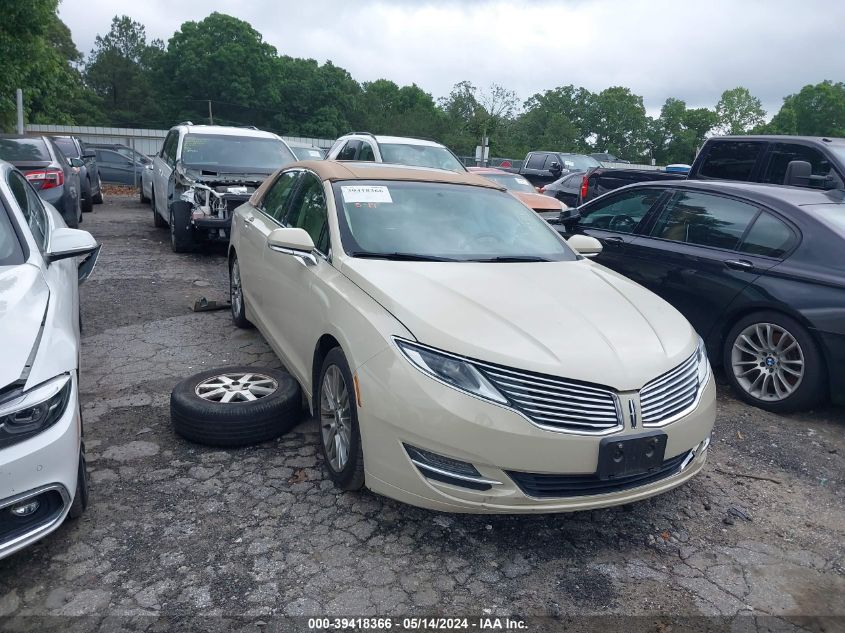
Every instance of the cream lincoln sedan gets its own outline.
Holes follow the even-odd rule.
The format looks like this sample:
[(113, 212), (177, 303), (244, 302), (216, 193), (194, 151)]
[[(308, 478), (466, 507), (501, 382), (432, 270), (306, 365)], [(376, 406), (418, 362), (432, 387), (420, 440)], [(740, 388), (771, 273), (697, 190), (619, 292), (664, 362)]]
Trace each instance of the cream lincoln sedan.
[(229, 256), (233, 320), (241, 328), (255, 324), (300, 384), (320, 425), (321, 449), (329, 476), (340, 489), (353, 490), (363, 487), (410, 504), (444, 511), (494, 513), (571, 511), (627, 503), (667, 491), (694, 476), (704, 465), (715, 415), (715, 387), (703, 344), (687, 321), (667, 303), (635, 283), (589, 260), (602, 246), (589, 236), (566, 240), (497, 184), (473, 174), (359, 162), (309, 161), (286, 166), (269, 178), (233, 216)]

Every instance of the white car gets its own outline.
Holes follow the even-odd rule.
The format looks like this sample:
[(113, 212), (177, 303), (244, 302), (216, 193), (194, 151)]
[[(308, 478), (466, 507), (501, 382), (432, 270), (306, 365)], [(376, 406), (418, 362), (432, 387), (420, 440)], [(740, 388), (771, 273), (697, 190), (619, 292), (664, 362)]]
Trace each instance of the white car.
[(391, 136), (378, 136), (364, 132), (355, 132), (339, 138), (328, 152), (326, 160), (377, 162), (443, 169), (459, 172), (467, 172), (462, 162), (447, 148), (441, 144), (431, 140)]
[(296, 157), (283, 139), (275, 134), (254, 128), (202, 125), (196, 125), (186, 122), (171, 128), (159, 152), (153, 159), (151, 202), (154, 226), (161, 228), (169, 225), (172, 251), (177, 252), (190, 252), (203, 242), (228, 242), (232, 210), (248, 199), (265, 178), (283, 165), (297, 161)]
[(67, 228), (56, 209), (42, 201), (18, 170), (0, 160), (0, 312), (0, 345), (4, 351), (0, 371), (0, 559), (53, 532), (67, 516), (78, 517), (87, 505), (88, 489), (78, 392), (80, 346), (78, 286), (92, 271), (100, 247), (86, 231)]
[(321, 449), (329, 476), (343, 490), (363, 487), (408, 503), (451, 512), (550, 512), (587, 509), (631, 502), (669, 490), (694, 476), (704, 464), (715, 416), (715, 387), (703, 344), (689, 323), (670, 305), (640, 286), (578, 254), (598, 254), (602, 246), (596, 239), (577, 235), (567, 243), (547, 223), (495, 183), (473, 174), (367, 163), (311, 162), (285, 168), (271, 178), (234, 214), (229, 260), (233, 320), (241, 327), (255, 324), (302, 387), (321, 426)]

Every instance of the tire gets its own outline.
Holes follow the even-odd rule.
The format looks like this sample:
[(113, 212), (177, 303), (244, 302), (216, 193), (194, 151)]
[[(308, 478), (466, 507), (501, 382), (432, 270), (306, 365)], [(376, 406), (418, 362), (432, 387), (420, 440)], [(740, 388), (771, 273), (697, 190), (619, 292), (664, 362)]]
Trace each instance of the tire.
[(72, 503), (67, 516), (72, 519), (79, 519), (88, 505), (89, 497), (89, 483), (85, 457), (84, 444), (80, 454), (78, 470), (77, 485)]
[(81, 211), (84, 213), (89, 213), (93, 211), (93, 200), (91, 190), (91, 184), (90, 179), (86, 179), (87, 186), (82, 195), (81, 202)]
[(102, 190), (102, 183), (99, 174), (97, 178), (98, 184), (98, 189), (97, 193), (93, 197), (93, 203), (98, 205), (103, 204), (104, 200)]
[[(727, 379), (742, 400), (760, 408), (777, 413), (784, 413), (809, 408), (821, 402), (826, 397), (826, 373), (822, 355), (808, 330), (793, 318), (774, 311), (761, 311), (743, 317), (730, 329), (724, 343), (722, 359)], [(799, 377), (794, 373), (800, 370), (804, 371)]]
[(151, 200), (144, 195), (143, 183), (143, 179), (139, 184), (139, 200), (141, 204), (145, 204), (150, 202)]
[(169, 208), (171, 247), (174, 253), (185, 253), (193, 251), (196, 246), (190, 223), (190, 204), (186, 202), (180, 201), (171, 204)]
[(65, 222), (69, 228), (77, 228), (79, 224), (79, 220), (81, 216), (78, 199), (73, 202), (71, 213), (63, 216), (65, 220)]
[(158, 213), (155, 202), (155, 192), (152, 188), (151, 193), (150, 202), (152, 210), (153, 216), (153, 223), (156, 228), (163, 228), (167, 226), (167, 224), (160, 214)]
[(247, 329), (255, 327), (245, 316), (245, 306), (239, 270), (240, 270), (237, 255), (233, 255), (229, 265), (229, 277), (230, 299), (231, 311), (233, 322), (238, 328)]
[[(360, 490), (365, 482), (363, 452), (357, 414), (357, 406), (351, 372), (341, 348), (335, 346), (326, 356), (323, 362), (314, 395), (315, 408), (320, 428), (320, 450), (330, 478), (339, 489), (350, 491)], [(343, 422), (343, 414), (333, 416), (329, 411), (331, 404), (327, 397), (324, 384), (339, 376), (343, 379), (348, 407), (348, 420)], [(328, 441), (333, 437), (347, 437), (346, 461), (343, 465), (335, 459), (342, 454), (340, 447), (344, 440)], [(334, 445), (334, 453), (327, 448), (327, 444)], [(333, 427), (334, 435), (330, 434)], [(342, 398), (336, 398), (342, 403)]]
[[(175, 432), (189, 441), (212, 446), (240, 446), (258, 443), (276, 438), (296, 425), (301, 418), (301, 390), (295, 379), (282, 370), (240, 366), (230, 366), (202, 372), (183, 380), (173, 388), (170, 401), (171, 419)], [(216, 400), (221, 394), (212, 395), (212, 399), (200, 397), (197, 392), (210, 394), (221, 389), (215, 389), (214, 384), (227, 384), (222, 380), (214, 380), (227, 374), (232, 382), (248, 374), (269, 379), (252, 386), (252, 389), (271, 388), (271, 392), (250, 401), (243, 401), (244, 390), (223, 389), (222, 396), (232, 393), (237, 401), (224, 402)]]

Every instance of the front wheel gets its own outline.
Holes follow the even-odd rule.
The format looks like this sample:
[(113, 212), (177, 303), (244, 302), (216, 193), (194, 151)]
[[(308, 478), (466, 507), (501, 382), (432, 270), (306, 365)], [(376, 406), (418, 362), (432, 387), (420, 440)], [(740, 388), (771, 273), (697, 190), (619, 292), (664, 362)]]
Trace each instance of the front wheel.
[(318, 419), (320, 425), (321, 451), (329, 476), (336, 486), (344, 490), (352, 491), (362, 489), (365, 480), (363, 451), (358, 421), (353, 379), (345, 356), (339, 347), (334, 347), (327, 355), (322, 365), (314, 400), (316, 404)]
[(156, 205), (155, 191), (152, 188), (151, 193), (150, 202), (153, 215), (154, 226), (157, 228), (163, 228), (167, 226), (166, 222), (158, 212)]
[(232, 318), (234, 323), (237, 327), (245, 329), (253, 327), (253, 324), (246, 318), (245, 311), (245, 307), (239, 261), (236, 255), (233, 255), (229, 266), (230, 278), (230, 301)]
[(87, 507), (89, 498), (89, 483), (85, 457), (84, 447), (80, 452), (76, 490), (68, 515), (71, 519), (75, 519), (79, 518)]
[(86, 179), (86, 186), (84, 189), (81, 202), (81, 211), (85, 213), (93, 212), (93, 206), (92, 187), (90, 179)]
[(97, 193), (93, 197), (93, 204), (103, 204), (104, 200), (103, 197), (102, 182), (99, 174), (97, 178), (98, 184), (98, 189)]
[(808, 408), (819, 403), (825, 395), (825, 370), (822, 357), (815, 342), (805, 327), (792, 318), (776, 312), (765, 311), (752, 314), (740, 319), (731, 329), (726, 338), (723, 353), (723, 360), (727, 378), (742, 399), (751, 404), (773, 412), (782, 413)]
[(169, 210), (171, 245), (173, 252), (180, 253), (192, 252), (196, 246), (190, 222), (190, 215), (191, 207), (189, 203), (180, 201), (171, 204)]

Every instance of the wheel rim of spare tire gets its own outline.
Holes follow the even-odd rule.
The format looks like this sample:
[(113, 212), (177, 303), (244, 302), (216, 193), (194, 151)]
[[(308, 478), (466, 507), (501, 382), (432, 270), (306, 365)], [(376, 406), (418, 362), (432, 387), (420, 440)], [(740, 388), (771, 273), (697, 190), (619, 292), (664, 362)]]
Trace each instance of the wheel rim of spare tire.
[(773, 323), (755, 323), (742, 330), (735, 340), (731, 352), (731, 361), (733, 374), (741, 388), (754, 398), (767, 401), (780, 401), (789, 397), (799, 388), (805, 373), (805, 361), (803, 351), (797, 339), (785, 328)]
[(352, 414), (348, 388), (340, 368), (336, 365), (332, 365), (326, 370), (320, 392), (320, 415), (321, 435), (327, 457), (333, 470), (339, 473), (345, 468), (349, 460), (352, 437)]
[(211, 377), (199, 383), (195, 388), (195, 392), (198, 397), (204, 400), (222, 403), (238, 403), (255, 401), (270, 395), (278, 389), (278, 382), (271, 377), (260, 373), (228, 373)]

